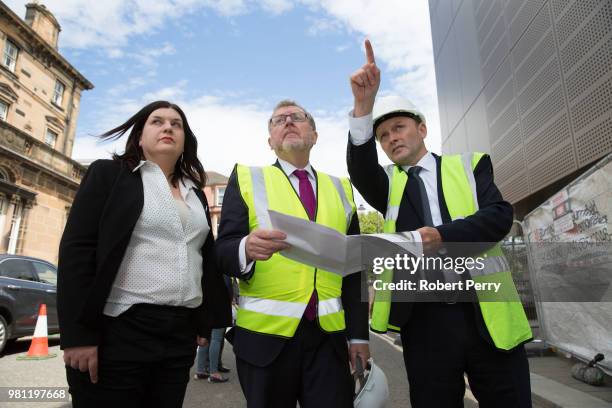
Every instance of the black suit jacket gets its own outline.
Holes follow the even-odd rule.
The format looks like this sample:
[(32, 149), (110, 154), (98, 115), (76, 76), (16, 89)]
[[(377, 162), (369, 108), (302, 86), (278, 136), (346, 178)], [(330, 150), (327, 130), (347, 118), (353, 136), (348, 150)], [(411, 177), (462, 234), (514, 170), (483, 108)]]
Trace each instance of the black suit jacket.
[[(144, 202), (143, 185), (139, 170), (134, 172), (119, 160), (97, 160), (90, 165), (82, 181), (74, 200), (60, 244), (59, 252), (57, 302), (61, 336), (61, 348), (99, 344), (102, 312), (135, 225), (141, 213)], [(231, 311), (230, 300), (216, 262), (212, 227), (202, 248), (203, 266), (202, 284), (203, 290), (203, 303), (196, 309), (198, 335), (209, 339), (211, 328), (231, 326)], [(209, 225), (211, 224), (207, 200), (202, 191), (195, 188), (196, 194), (204, 206)]]
[[(479, 162), (474, 170), (479, 210), (472, 215), (460, 220), (451, 221), (442, 189), (441, 172), (441, 157), (434, 154), (437, 165), (437, 186), (439, 205), (443, 224), (436, 227), (444, 242), (453, 242), (496, 243), (503, 239), (510, 230), (513, 220), (513, 208), (508, 202), (504, 201), (500, 192), (494, 182), (492, 164), (489, 156), (485, 155)], [(348, 170), (354, 185), (368, 203), (382, 214), (386, 214), (389, 182), (385, 171), (378, 161), (374, 136), (363, 145), (357, 146), (350, 143), (350, 133), (347, 151)], [(406, 189), (401, 201), (396, 226), (398, 232), (415, 230), (424, 226), (423, 216), (420, 204), (406, 194)], [(393, 303), (390, 319), (403, 325), (408, 321), (412, 310), (412, 303)], [(484, 338), (489, 338), (479, 307), (475, 307), (479, 329)]]
[[(254, 265), (249, 275), (241, 275), (238, 257), (238, 250), (241, 239), (249, 234), (248, 209), (240, 193), (235, 168), (231, 175), (225, 192), (221, 218), (216, 246), (218, 259), (224, 273), (242, 279), (249, 279), (252, 273), (256, 273)], [(368, 339), (368, 324), (367, 303), (361, 301), (360, 287), (361, 279), (359, 272), (344, 278), (342, 288), (342, 301), (345, 312), (346, 329), (344, 333), (330, 334), (337, 352), (341, 354), (342, 358), (346, 358), (347, 350), (346, 339)], [(279, 354), (287, 339), (253, 332), (236, 327), (232, 339), (234, 351), (238, 357), (254, 365), (264, 367), (270, 364)], [(360, 234), (357, 215), (355, 212), (348, 230), (348, 234)], [(274, 165), (282, 169), (277, 161)]]

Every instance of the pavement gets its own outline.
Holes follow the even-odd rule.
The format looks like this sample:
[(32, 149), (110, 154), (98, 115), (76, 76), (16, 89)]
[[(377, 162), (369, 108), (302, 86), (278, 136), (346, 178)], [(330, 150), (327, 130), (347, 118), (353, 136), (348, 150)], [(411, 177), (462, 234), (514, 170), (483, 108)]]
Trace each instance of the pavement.
[[(570, 374), (570, 368), (575, 362), (558, 355), (534, 355), (529, 358), (534, 408), (595, 408), (612, 407), (612, 383), (608, 376), (604, 387), (594, 387), (573, 379)], [(0, 357), (0, 387), (18, 386), (23, 387), (67, 387), (64, 371), (62, 352), (59, 348), (57, 335), (49, 338), (50, 352), (57, 353), (57, 357), (48, 360), (32, 361), (19, 361), (16, 357), (26, 352), (29, 346), (29, 341), (25, 339), (8, 346), (4, 355)], [(194, 368), (188, 386), (184, 404), (184, 408), (241, 408), (246, 407), (235, 370), (235, 361), (230, 345), (226, 344), (223, 359), (224, 365), (232, 370), (228, 375), (230, 381), (226, 383), (209, 383), (205, 380), (193, 380)], [(407, 381), (401, 353), (401, 346), (394, 344), (395, 334), (382, 335), (371, 334), (371, 349), (376, 362), (385, 372), (388, 378), (390, 390), (390, 399), (389, 408), (410, 407)], [(52, 402), (12, 403), (0, 401), (0, 407), (65, 408), (71, 407), (69, 402)], [(478, 405), (467, 387), (464, 403), (466, 408), (474, 408)]]

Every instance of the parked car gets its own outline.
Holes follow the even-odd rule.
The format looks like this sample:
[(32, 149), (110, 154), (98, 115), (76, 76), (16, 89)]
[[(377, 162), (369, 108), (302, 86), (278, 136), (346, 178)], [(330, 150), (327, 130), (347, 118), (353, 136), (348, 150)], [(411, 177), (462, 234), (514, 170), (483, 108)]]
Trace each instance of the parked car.
[(38, 315), (40, 304), (47, 304), (47, 328), (49, 334), (59, 333), (56, 303), (57, 268), (53, 264), (40, 259), (18, 255), (0, 254), (0, 354), (4, 349), (7, 342), (21, 337), (33, 335)]

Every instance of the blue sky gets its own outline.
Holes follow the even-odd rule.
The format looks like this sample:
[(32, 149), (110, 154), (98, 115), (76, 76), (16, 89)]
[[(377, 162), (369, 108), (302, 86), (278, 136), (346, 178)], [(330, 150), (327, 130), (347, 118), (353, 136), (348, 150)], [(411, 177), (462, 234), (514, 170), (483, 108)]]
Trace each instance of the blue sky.
[[(316, 168), (340, 175), (346, 175), (345, 150), (348, 125), (347, 114), (353, 104), (347, 77), (364, 63), (363, 40), (367, 37), (372, 41), (382, 76), (381, 94), (399, 93), (410, 99), (426, 113), (429, 128), (428, 148), (440, 152), (440, 134), (427, 0), (174, 0), (162, 1), (126, 0), (47, 0), (42, 2), (54, 13), (63, 28), (59, 40), (61, 53), (95, 85), (95, 90), (83, 92), (73, 157), (77, 159), (105, 158), (113, 151), (122, 149), (123, 142), (99, 145), (92, 136), (121, 123), (145, 104), (156, 99), (169, 99), (183, 107), (200, 143), (199, 155), (206, 169), (228, 174), (235, 162), (257, 165), (269, 164), (275, 157), (268, 147), (266, 122), (275, 103), (284, 98), (295, 99), (314, 114), (319, 130), (319, 143), (314, 147), (311, 161)], [(8, 5), (22, 18), (25, 13), (24, 0), (8, 0)]]

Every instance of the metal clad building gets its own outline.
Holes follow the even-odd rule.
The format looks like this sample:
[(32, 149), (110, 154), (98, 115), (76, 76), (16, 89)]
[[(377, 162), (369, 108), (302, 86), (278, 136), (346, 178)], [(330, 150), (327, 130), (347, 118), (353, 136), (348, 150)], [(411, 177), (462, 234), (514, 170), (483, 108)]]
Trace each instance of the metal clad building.
[(597, 160), (612, 151), (612, 0), (429, 0), (443, 147), (444, 154), (473, 150), (489, 152), (494, 162), (496, 182), (507, 200), (514, 204), (519, 218)]

